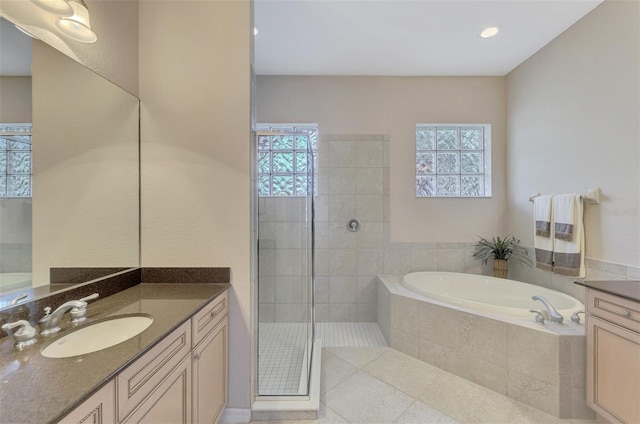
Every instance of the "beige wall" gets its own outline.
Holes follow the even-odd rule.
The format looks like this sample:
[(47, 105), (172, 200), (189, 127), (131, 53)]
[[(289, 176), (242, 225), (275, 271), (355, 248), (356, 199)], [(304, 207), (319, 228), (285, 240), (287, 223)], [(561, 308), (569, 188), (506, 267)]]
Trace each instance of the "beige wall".
[(249, 1), (212, 1), (140, 1), (140, 54), (142, 226), (142, 266), (216, 266), (231, 267), (233, 284), (230, 296), (230, 333), (229, 408), (249, 408), (251, 404), (250, 263), (250, 67), (251, 17)]
[(49, 268), (54, 267), (121, 267), (138, 266), (139, 262), (139, 176), (138, 136), (139, 104), (136, 98), (43, 43), (33, 42), (33, 147), (33, 285), (38, 286), (49, 283)]
[(68, 44), (79, 61), (91, 69), (138, 97), (139, 91), (138, 58), (138, 0), (85, 0), (90, 13), (92, 29), (98, 34), (98, 39), (95, 44), (88, 44), (69, 42)]
[(31, 103), (31, 77), (21, 76), (0, 76), (0, 123), (30, 123), (32, 118)]
[(507, 185), (510, 231), (520, 236), (525, 244), (532, 246), (532, 206), (527, 199), (534, 193), (586, 192), (587, 188), (602, 187), (602, 204), (585, 208), (586, 257), (635, 266), (640, 265), (640, 40), (640, 3), (636, 1), (609, 1), (605, 2), (509, 74), (507, 80), (508, 139), (507, 148)]
[[(505, 86), (503, 77), (337, 77), (259, 76), (257, 80), (257, 121), (270, 123), (287, 122), (317, 122), (320, 134), (386, 134), (390, 136), (390, 204), (391, 242), (405, 242), (472, 241), (477, 234), (489, 236), (502, 233), (505, 214), (504, 160), (505, 156)], [(479, 199), (428, 199), (415, 197), (415, 124), (420, 123), (487, 123), (492, 124), (493, 198)]]

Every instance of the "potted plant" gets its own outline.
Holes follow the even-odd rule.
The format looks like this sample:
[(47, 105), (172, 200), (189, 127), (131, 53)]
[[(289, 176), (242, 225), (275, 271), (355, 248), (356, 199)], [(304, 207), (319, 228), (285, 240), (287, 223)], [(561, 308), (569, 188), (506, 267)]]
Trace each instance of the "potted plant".
[(507, 278), (508, 268), (508, 260), (512, 259), (519, 263), (531, 266), (533, 263), (526, 249), (519, 244), (520, 240), (511, 235), (508, 235), (502, 239), (499, 237), (494, 237), (490, 240), (480, 237), (478, 242), (473, 245), (475, 251), (473, 255), (474, 258), (479, 260), (485, 265), (491, 257), (493, 260), (493, 272), (495, 277), (503, 278)]

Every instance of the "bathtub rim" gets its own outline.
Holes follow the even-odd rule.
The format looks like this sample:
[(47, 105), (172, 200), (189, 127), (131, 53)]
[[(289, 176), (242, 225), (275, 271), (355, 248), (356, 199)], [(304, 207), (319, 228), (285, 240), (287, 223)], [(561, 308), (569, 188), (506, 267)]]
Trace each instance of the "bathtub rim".
[(530, 319), (519, 318), (478, 310), (476, 310), (430, 298), (414, 292), (409, 289), (402, 284), (401, 280), (404, 275), (382, 274), (376, 276), (380, 283), (386, 287), (390, 294), (404, 297), (469, 314), (474, 315), (523, 327), (534, 330), (556, 335), (585, 336), (585, 329), (584, 320), (581, 324), (576, 324), (570, 321), (569, 317), (565, 317), (565, 322), (562, 324), (553, 323), (547, 320), (544, 324), (539, 324), (535, 322), (533, 312)]
[[(458, 305), (468, 305), (470, 310), (481, 310), (501, 316), (512, 316), (517, 319), (531, 317), (530, 309), (541, 310), (548, 319), (547, 313), (543, 305), (532, 303), (530, 307), (522, 307), (478, 301), (471, 297), (457, 296), (456, 283), (461, 279), (472, 280), (469, 290), (477, 289), (482, 284), (489, 284), (483, 290), (490, 289), (494, 284), (496, 290), (509, 294), (519, 294), (517, 289), (531, 290), (528, 295), (538, 295), (546, 297), (567, 320), (573, 313), (585, 310), (585, 305), (578, 299), (570, 295), (550, 288), (516, 280), (499, 278), (487, 275), (456, 272), (434, 271), (420, 271), (404, 274), (400, 281), (403, 286), (427, 298), (441, 301), (449, 305), (448, 299), (452, 300), (451, 304)], [(453, 279), (452, 296), (443, 295), (437, 290), (429, 290), (434, 287), (442, 287), (440, 278), (445, 279), (445, 286), (450, 283), (446, 280)], [(426, 278), (426, 288), (419, 287), (423, 282), (420, 278)], [(565, 306), (565, 302), (571, 303), (570, 307)], [(430, 278), (434, 278), (432, 287)], [(516, 292), (511, 291), (515, 288)]]

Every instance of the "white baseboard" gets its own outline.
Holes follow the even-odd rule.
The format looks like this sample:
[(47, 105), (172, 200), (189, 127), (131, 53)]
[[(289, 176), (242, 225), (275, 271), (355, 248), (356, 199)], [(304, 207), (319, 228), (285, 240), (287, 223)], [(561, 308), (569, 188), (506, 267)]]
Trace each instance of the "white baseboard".
[(237, 423), (247, 423), (251, 421), (251, 409), (247, 408), (226, 408), (224, 411), (220, 421), (220, 423), (226, 424)]

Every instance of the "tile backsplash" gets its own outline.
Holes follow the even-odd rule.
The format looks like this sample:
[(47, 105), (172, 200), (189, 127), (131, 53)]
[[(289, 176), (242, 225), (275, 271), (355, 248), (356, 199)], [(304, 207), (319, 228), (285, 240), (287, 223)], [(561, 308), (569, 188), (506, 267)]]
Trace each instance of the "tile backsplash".
[[(509, 278), (549, 288), (572, 296), (584, 303), (584, 287), (573, 283), (579, 281), (589, 280), (593, 281), (604, 280), (640, 280), (640, 267), (614, 263), (590, 258), (586, 257), (585, 262), (586, 274), (584, 278), (579, 279), (560, 275), (532, 267), (512, 266), (509, 271)], [(527, 247), (529, 255), (533, 257), (533, 248)]]

